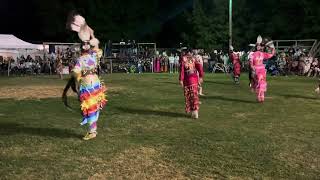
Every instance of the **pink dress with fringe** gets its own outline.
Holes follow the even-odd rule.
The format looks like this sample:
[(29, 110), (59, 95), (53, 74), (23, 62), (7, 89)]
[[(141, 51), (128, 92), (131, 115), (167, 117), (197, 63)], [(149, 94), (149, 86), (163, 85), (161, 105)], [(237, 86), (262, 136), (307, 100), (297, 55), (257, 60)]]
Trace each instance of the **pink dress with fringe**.
[(194, 57), (190, 56), (183, 56), (181, 61), (180, 72), (179, 80), (183, 82), (184, 86), (185, 106), (185, 111), (188, 113), (192, 111), (196, 111), (199, 110), (199, 101), (198, 90), (199, 78), (203, 78), (204, 74), (203, 69), (201, 64), (197, 62), (197, 61)]
[(252, 53), (250, 57), (250, 64), (251, 68), (254, 72), (254, 79), (253, 83), (251, 87), (256, 93), (257, 99), (259, 102), (263, 102), (264, 100), (264, 94), (267, 90), (266, 71), (265, 66), (263, 63), (263, 61), (269, 59), (274, 56), (274, 48), (272, 52), (273, 53), (268, 53), (257, 51)]

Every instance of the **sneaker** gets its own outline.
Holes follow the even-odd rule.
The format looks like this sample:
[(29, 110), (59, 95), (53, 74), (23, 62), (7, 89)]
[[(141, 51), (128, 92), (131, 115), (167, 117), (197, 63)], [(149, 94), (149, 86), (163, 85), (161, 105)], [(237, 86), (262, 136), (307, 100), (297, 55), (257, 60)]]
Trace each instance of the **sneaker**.
[(319, 94), (320, 92), (320, 87), (319, 87), (314, 91)]
[(191, 118), (196, 119), (198, 119), (199, 118), (198, 111), (192, 111)]
[(192, 119), (193, 117), (194, 119), (194, 111), (191, 111), (191, 115), (190, 113)]
[(83, 140), (88, 140), (92, 139), (96, 137), (97, 133), (92, 133), (88, 132), (83, 138)]
[(199, 117), (198, 111), (194, 111), (194, 119), (198, 119)]
[(200, 96), (204, 96), (206, 95), (202, 93), (200, 94), (198, 95)]

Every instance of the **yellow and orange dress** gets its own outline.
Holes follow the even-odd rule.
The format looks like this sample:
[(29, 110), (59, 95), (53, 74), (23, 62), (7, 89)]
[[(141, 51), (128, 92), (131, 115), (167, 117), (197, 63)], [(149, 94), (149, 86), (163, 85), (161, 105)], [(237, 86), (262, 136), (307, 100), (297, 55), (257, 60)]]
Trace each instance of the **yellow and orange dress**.
[(89, 50), (91, 51), (84, 52), (77, 60), (75, 66), (72, 71), (77, 76), (80, 83), (80, 88), (79, 92), (80, 92), (79, 98), (81, 103), (81, 107), (83, 119), (82, 120), (81, 125), (89, 124), (89, 132), (96, 132), (97, 127), (97, 123), (99, 116), (100, 110), (105, 106), (107, 102), (105, 92), (106, 92), (106, 88), (101, 82), (96, 72), (96, 68), (98, 64), (98, 56), (97, 51)]

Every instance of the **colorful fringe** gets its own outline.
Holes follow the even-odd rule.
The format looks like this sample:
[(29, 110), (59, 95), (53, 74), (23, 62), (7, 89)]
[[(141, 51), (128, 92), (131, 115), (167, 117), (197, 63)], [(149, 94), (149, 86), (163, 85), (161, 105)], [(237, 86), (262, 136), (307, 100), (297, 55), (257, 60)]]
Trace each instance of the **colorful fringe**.
[(99, 111), (105, 106), (107, 102), (105, 93), (106, 91), (106, 87), (99, 82), (101, 81), (97, 81), (97, 82), (91, 84), (81, 84), (80, 89), (80, 95), (81, 107), (83, 118), (83, 122), (82, 120), (81, 125), (87, 124), (91, 125), (97, 121), (99, 117)]
[(198, 84), (194, 84), (196, 85), (185, 86), (184, 88), (185, 104), (185, 111), (188, 113), (192, 111), (200, 110), (199, 109), (199, 103), (198, 88)]

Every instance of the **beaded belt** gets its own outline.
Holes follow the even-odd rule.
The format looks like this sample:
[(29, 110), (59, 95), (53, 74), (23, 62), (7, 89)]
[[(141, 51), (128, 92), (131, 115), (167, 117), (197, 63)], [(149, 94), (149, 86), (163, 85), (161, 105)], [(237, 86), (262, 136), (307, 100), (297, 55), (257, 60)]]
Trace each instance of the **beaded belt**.
[(194, 70), (187, 70), (186, 73), (188, 75), (196, 73), (196, 71)]
[(97, 73), (96, 70), (86, 70), (81, 72), (83, 77), (84, 77), (88, 75), (96, 74)]

